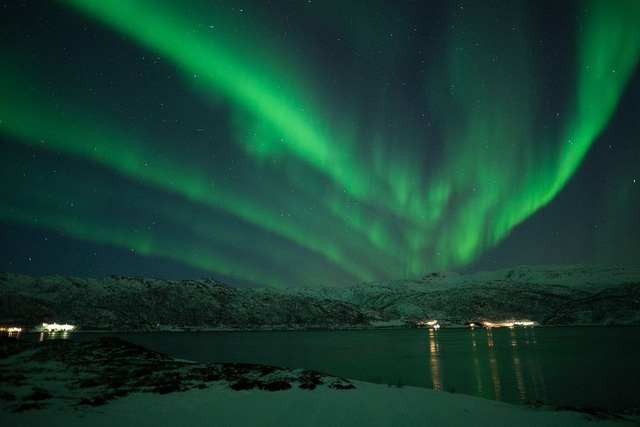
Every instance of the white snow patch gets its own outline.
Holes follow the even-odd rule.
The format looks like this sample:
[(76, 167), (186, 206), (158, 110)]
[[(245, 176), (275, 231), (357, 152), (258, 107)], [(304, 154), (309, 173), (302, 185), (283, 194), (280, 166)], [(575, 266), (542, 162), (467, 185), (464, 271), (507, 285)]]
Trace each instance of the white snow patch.
[(93, 427), (106, 426), (173, 426), (204, 425), (245, 426), (329, 426), (411, 426), (415, 425), (454, 426), (554, 426), (563, 427), (587, 425), (601, 427), (620, 424), (611, 420), (596, 421), (583, 414), (572, 412), (557, 412), (507, 404), (475, 397), (412, 387), (399, 388), (355, 381), (356, 390), (336, 390), (321, 388), (311, 391), (294, 388), (286, 391), (273, 392), (256, 390), (234, 391), (219, 385), (204, 390), (194, 389), (185, 392), (162, 395), (151, 393), (134, 393), (113, 401), (102, 407), (73, 410), (47, 409), (18, 413), (0, 412), (1, 425), (40, 426), (62, 426), (89, 425)]

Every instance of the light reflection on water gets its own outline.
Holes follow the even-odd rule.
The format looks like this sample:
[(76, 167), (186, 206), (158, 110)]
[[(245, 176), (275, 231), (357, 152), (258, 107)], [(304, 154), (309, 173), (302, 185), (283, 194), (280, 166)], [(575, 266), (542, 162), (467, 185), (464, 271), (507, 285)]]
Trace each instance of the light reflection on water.
[(594, 406), (617, 410), (640, 406), (640, 366), (637, 362), (640, 345), (640, 327), (526, 327), (522, 328), (472, 329), (439, 329), (328, 331), (134, 333), (84, 333), (80, 332), (47, 334), (22, 333), (20, 338), (32, 341), (61, 338), (83, 341), (106, 335), (116, 336), (183, 359), (207, 362), (240, 362), (313, 369), (350, 379), (423, 387), (468, 394), (515, 403), (540, 401), (550, 405), (577, 405)]
[(518, 388), (519, 394), (521, 401), (526, 401), (527, 397), (523, 374), (521, 362), (518, 351), (517, 341), (515, 331), (512, 327), (510, 332), (512, 351), (512, 356), (514, 367), (514, 372)]
[(432, 384), (432, 388), (436, 390), (443, 390), (442, 384), (440, 368), (439, 363), (439, 344), (437, 338), (437, 331), (433, 329), (428, 329), (429, 337), (430, 363), (431, 380)]
[[(545, 384), (539, 355), (536, 346), (535, 331), (531, 328), (492, 328), (484, 329), (472, 328), (466, 332), (468, 339), (463, 339), (458, 343), (449, 343), (447, 339), (440, 343), (433, 341), (439, 336), (430, 333), (429, 345), (431, 349), (443, 347), (443, 353), (439, 360), (429, 359), (431, 376), (429, 381), (435, 389), (458, 391), (496, 400), (516, 403), (546, 401)], [(455, 360), (456, 366), (449, 363), (453, 351), (457, 356)], [(450, 352), (446, 351), (445, 347), (452, 347)], [(443, 370), (447, 380), (442, 380)], [(438, 369), (433, 369), (436, 362)]]
[(478, 345), (476, 339), (476, 332), (474, 327), (471, 330), (472, 351), (473, 359), (472, 357), (473, 363), (473, 369), (475, 376), (477, 384), (477, 390), (479, 397), (483, 395), (482, 377), (481, 372), (480, 361), (478, 357)]
[(68, 331), (56, 331), (54, 332), (39, 332), (38, 335), (38, 341), (41, 342), (51, 339), (73, 339), (74, 335), (73, 333), (69, 333)]
[(489, 361), (489, 365), (495, 399), (496, 400), (500, 401), (501, 399), (500, 379), (499, 377), (496, 356), (494, 350), (494, 344), (493, 340), (492, 329), (486, 329), (487, 337), (487, 344)]

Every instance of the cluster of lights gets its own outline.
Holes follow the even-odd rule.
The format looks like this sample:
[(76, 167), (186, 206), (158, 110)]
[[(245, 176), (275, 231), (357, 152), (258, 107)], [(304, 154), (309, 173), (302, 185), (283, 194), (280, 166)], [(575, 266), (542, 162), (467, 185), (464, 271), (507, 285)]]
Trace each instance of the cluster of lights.
[(22, 330), (22, 328), (18, 327), (10, 327), (4, 328), (3, 326), (0, 330), (2, 332), (8, 332), (9, 334), (14, 333), (20, 333)]
[(435, 320), (424, 321), (420, 321), (416, 323), (419, 325), (425, 325), (430, 327), (434, 329), (438, 329), (440, 328), (440, 324), (438, 324), (438, 321), (434, 319)]
[(50, 332), (60, 332), (58, 331), (67, 332), (72, 330), (76, 327), (75, 326), (66, 324), (62, 325), (55, 323), (51, 324), (45, 323), (42, 324), (43, 329), (47, 330)]
[(516, 326), (533, 326), (535, 322), (531, 321), (519, 321), (497, 322), (482, 321), (480, 322), (472, 322), (467, 325), (472, 328), (477, 327), (493, 328), (498, 327), (506, 327), (513, 328)]

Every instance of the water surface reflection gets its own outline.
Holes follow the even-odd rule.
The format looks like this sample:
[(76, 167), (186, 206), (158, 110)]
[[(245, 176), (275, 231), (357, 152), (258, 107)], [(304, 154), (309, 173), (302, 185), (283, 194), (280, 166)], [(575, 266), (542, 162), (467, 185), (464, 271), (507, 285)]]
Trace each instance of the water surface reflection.
[(493, 334), (492, 333), (493, 329), (490, 328), (486, 330), (489, 365), (495, 400), (501, 401), (500, 377), (498, 371), (497, 361), (496, 356), (494, 350)]
[(518, 342), (517, 342), (515, 330), (511, 327), (510, 333), (512, 352), (512, 356), (514, 371), (520, 399), (524, 402), (527, 398), (526, 391), (523, 375), (522, 366), (518, 351)]
[(65, 337), (77, 341), (85, 341), (102, 336), (116, 336), (183, 359), (205, 362), (233, 362), (256, 363), (294, 368), (304, 367), (351, 379), (431, 388), (468, 394), (515, 403), (542, 401), (547, 405), (568, 406), (593, 406), (616, 410), (640, 407), (640, 367), (637, 350), (640, 346), (640, 327), (543, 327), (479, 329), (320, 331), (228, 332), (138, 333), (81, 333), (55, 334), (22, 333), (20, 338), (34, 341)]
[(443, 390), (442, 384), (440, 368), (439, 359), (439, 343), (437, 339), (437, 331), (433, 329), (428, 330), (429, 335), (429, 339), (430, 367), (431, 376), (432, 388), (436, 390)]
[[(473, 328), (468, 330), (449, 331), (439, 334), (435, 331), (429, 329), (429, 382), (432, 387), (439, 390), (460, 391), (495, 400), (520, 403), (546, 400), (545, 385), (540, 355), (537, 348), (536, 333), (533, 328), (491, 328), (483, 329)], [(455, 339), (451, 341), (449, 333), (455, 334)]]

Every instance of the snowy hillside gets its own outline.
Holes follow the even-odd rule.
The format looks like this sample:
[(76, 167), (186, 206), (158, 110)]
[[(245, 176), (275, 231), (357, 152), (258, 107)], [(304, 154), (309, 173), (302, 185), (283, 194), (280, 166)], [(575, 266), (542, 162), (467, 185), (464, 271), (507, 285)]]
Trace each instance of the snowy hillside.
[(1, 274), (0, 279), (0, 323), (31, 324), (56, 321), (79, 325), (86, 330), (150, 330), (172, 328), (223, 329), (286, 328), (316, 328), (350, 327), (367, 324), (373, 320), (380, 320), (380, 316), (349, 303), (337, 300), (320, 300), (310, 297), (290, 295), (273, 289), (244, 290), (232, 288), (210, 279), (176, 282), (157, 279), (112, 276), (101, 279), (83, 279), (59, 276), (47, 277), (35, 277), (7, 274)]
[(78, 325), (85, 330), (237, 329), (254, 329), (355, 328), (376, 325), (414, 325), (419, 321), (436, 318), (443, 324), (461, 324), (473, 320), (529, 319), (544, 324), (619, 324), (640, 323), (640, 267), (607, 267), (578, 265), (563, 266), (524, 267), (472, 274), (442, 272), (430, 274), (419, 279), (377, 282), (342, 288), (236, 289), (210, 279), (177, 282), (158, 279), (111, 276), (101, 279), (82, 279), (62, 276), (34, 277), (0, 273), (0, 324), (17, 324), (30, 326), (45, 322), (65, 322)]
[(548, 324), (640, 323), (640, 267), (609, 267), (585, 265), (571, 266), (549, 266), (523, 267), (471, 274), (444, 272), (430, 274), (419, 279), (376, 282), (345, 288), (291, 288), (286, 291), (290, 294), (338, 299), (362, 307), (396, 314), (408, 321), (436, 318), (445, 323), (460, 324), (470, 320), (489, 319), (497, 320), (516, 319), (529, 319)]

